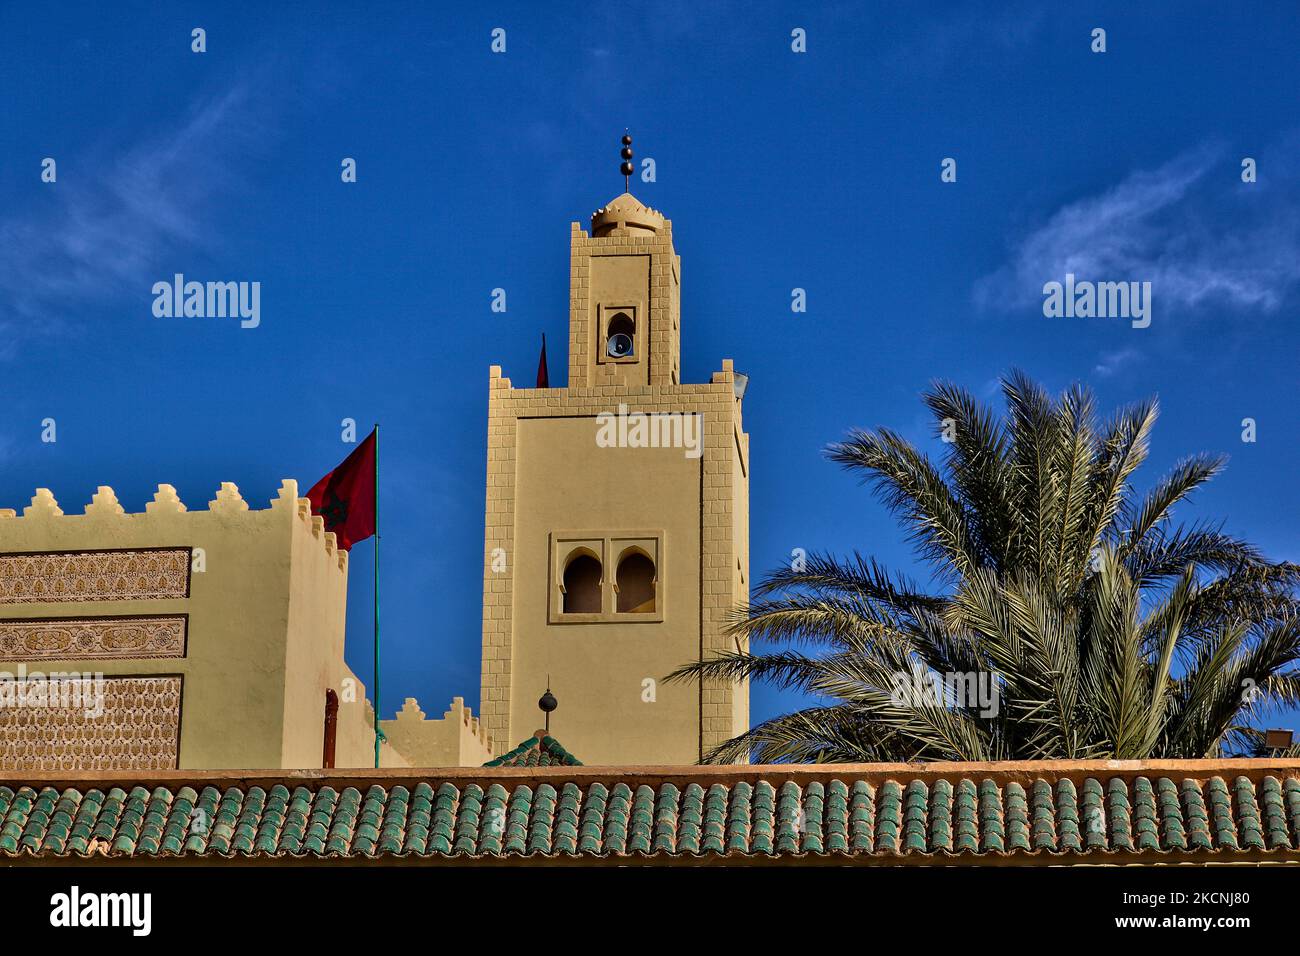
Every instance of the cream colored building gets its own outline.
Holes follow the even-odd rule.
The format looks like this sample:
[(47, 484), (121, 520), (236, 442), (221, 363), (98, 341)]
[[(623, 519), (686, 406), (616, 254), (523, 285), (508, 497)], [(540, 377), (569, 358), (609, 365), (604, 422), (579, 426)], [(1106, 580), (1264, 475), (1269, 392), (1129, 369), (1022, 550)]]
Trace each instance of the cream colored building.
[[(339, 696), (336, 761), (339, 766), (373, 766), (372, 716), (362, 687), (343, 660), (347, 560), (293, 481), (287, 479), (268, 509), (250, 509), (234, 484), (224, 483), (205, 510), (188, 510), (170, 485), (161, 485), (143, 514), (127, 514), (110, 487), (101, 487), (82, 514), (66, 514), (49, 491), (41, 488), (21, 515), (0, 509), (0, 673), (0, 695), (17, 693), (19, 678), (32, 682), (25, 689), (62, 687), (67, 694), (97, 695), (102, 704), (51, 707), (52, 700), (7, 701), (0, 709), (0, 768), (12, 770), (321, 767), (327, 689)], [(49, 680), (56, 675), (102, 675), (102, 682), (85, 678)]]
[[(669, 221), (625, 193), (593, 215), (590, 233), (572, 224), (568, 387), (518, 390), (495, 366), (490, 372), (481, 720), (458, 698), (431, 720), (411, 698), (383, 728), (383, 766), (479, 766), (491, 760), (578, 759), (587, 764), (685, 764), (748, 727), (747, 684), (666, 684), (663, 676), (700, 656), (740, 647), (723, 629), (730, 611), (748, 596), (748, 438), (742, 427), (741, 391), (729, 360), (704, 384), (680, 382), (681, 268)], [(49, 491), (40, 488), (22, 514), (0, 508), (0, 771), (353, 768), (373, 766), (373, 711), (343, 657), (348, 559), (290, 479), (265, 509), (251, 509), (233, 484), (223, 484), (206, 509), (189, 510), (170, 485), (161, 485), (143, 514), (127, 514), (110, 487), (102, 487), (80, 514), (66, 514)], [(549, 729), (565, 746), (535, 734), (544, 719), (537, 701), (549, 687), (560, 702)], [(52, 688), (94, 695), (94, 703), (68, 699), (50, 707)]]
[(671, 222), (626, 192), (592, 215), (590, 234), (573, 222), (571, 232), (568, 385), (561, 388), (515, 388), (495, 365), (490, 372), (481, 718), (494, 740), (521, 740), (538, 725), (537, 700), (549, 686), (560, 703), (549, 728), (583, 763), (695, 763), (705, 751), (748, 728), (747, 684), (665, 684), (661, 678), (688, 661), (739, 646), (724, 628), (729, 612), (748, 597), (748, 435), (743, 431), (740, 391), (730, 360), (704, 384), (681, 383), (681, 261), (674, 251)]

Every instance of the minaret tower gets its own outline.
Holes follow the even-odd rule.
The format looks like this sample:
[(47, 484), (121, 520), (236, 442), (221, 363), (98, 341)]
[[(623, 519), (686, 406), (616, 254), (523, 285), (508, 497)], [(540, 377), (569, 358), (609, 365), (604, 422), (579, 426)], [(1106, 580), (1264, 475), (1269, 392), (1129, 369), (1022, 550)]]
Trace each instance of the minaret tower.
[[(534, 730), (536, 701), (548, 684), (566, 705), (553, 719), (551, 733), (585, 764), (694, 763), (709, 749), (748, 728), (748, 688), (746, 683), (665, 684), (662, 677), (685, 663), (739, 646), (724, 629), (731, 610), (748, 599), (748, 436), (742, 428), (743, 379), (726, 359), (707, 383), (682, 384), (680, 356), (680, 259), (674, 251), (671, 222), (626, 191), (592, 214), (589, 233), (572, 223), (568, 381), (564, 388), (514, 388), (496, 365), (490, 371), (481, 712), (494, 740), (521, 740)], [(632, 172), (631, 136), (623, 136), (621, 155), (625, 187)]]

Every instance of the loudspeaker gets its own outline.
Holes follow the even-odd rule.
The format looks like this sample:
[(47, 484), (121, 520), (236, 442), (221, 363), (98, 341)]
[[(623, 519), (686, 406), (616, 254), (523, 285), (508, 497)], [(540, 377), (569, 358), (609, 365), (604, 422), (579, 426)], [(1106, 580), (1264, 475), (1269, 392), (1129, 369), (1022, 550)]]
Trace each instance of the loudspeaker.
[(633, 338), (625, 333), (616, 333), (608, 337), (607, 344), (607, 353), (609, 357), (620, 358), (627, 357), (633, 354)]

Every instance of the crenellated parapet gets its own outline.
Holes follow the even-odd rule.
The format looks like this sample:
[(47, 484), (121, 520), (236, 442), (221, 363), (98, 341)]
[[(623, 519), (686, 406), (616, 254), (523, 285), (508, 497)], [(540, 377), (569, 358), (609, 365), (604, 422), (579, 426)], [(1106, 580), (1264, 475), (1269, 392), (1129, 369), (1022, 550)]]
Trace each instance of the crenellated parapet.
[[(293, 479), (284, 479), (275, 498), (271, 498), (268, 509), (251, 509), (234, 482), (223, 482), (205, 508), (191, 511), (180, 498), (173, 485), (159, 484), (152, 500), (147, 502), (143, 513), (127, 512), (110, 486), (99, 486), (81, 514), (66, 514), (49, 488), (38, 488), (19, 518), (16, 509), (0, 509), (0, 526), (0, 552), (15, 550), (10, 544), (25, 537), (22, 530), (24, 523), (72, 522), (62, 528), (71, 529), (79, 520), (129, 522), (135, 535), (147, 534), (151, 522), (168, 536), (175, 536), (177, 515), (218, 515), (228, 519), (247, 514), (251, 521), (266, 513), (292, 513), (342, 572), (347, 570), (347, 552), (338, 549), (335, 534), (324, 529), (323, 518), (312, 513), (310, 500), (298, 495), (298, 482)], [(90, 537), (101, 538), (104, 534), (91, 532)], [(98, 542), (87, 541), (87, 546), (98, 546)]]
[(481, 766), (493, 757), (493, 742), (490, 735), (461, 697), (455, 697), (441, 718), (429, 719), (414, 698), (408, 697), (394, 719), (381, 721), (383, 732), (393, 748), (414, 767)]

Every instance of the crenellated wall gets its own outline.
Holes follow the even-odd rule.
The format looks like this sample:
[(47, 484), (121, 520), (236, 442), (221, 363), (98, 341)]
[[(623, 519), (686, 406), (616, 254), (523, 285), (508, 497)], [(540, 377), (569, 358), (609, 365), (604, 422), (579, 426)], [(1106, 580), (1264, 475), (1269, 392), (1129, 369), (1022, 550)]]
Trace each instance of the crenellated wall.
[(0, 706), (0, 769), (67, 770), (106, 752), (126, 768), (235, 769), (321, 767), (326, 688), (335, 688), (340, 698), (337, 767), (365, 767), (374, 763), (364, 690), (343, 662), (347, 559), (292, 480), (285, 480), (267, 509), (251, 509), (233, 483), (223, 483), (206, 509), (188, 510), (171, 485), (161, 484), (144, 513), (127, 513), (110, 487), (100, 487), (82, 514), (65, 514), (49, 490), (39, 488), (20, 518), (13, 509), (0, 509), (0, 672), (103, 672), (111, 714), (94, 716), (54, 708)]
[(493, 758), (493, 741), (461, 697), (455, 697), (442, 718), (428, 719), (414, 698), (408, 697), (394, 720), (381, 720), (381, 728), (388, 742), (412, 767), (479, 767)]

